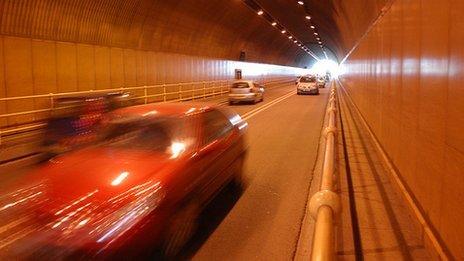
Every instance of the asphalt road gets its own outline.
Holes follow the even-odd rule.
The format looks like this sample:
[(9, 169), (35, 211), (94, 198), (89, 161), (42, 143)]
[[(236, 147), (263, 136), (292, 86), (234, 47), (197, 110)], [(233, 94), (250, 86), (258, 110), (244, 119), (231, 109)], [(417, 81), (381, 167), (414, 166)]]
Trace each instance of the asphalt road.
[[(181, 259), (206, 260), (287, 260), (292, 259), (296, 246), (312, 176), (312, 170), (316, 160), (321, 130), (329, 89), (321, 89), (321, 94), (317, 96), (297, 96), (295, 85), (290, 84), (271, 88), (266, 91), (264, 101), (256, 104), (227, 105), (225, 97), (217, 97), (202, 101), (222, 106), (228, 106), (237, 111), (249, 124), (248, 134), (249, 152), (245, 168), (247, 187), (239, 192), (229, 187), (214, 200), (205, 211), (199, 231), (183, 251)], [(3, 187), (11, 181), (11, 177), (20, 177), (23, 171), (0, 177), (0, 186)]]
[[(296, 246), (312, 176), (312, 172), (316, 159), (323, 120), (329, 89), (321, 89), (320, 96), (311, 96), (285, 95), (295, 90), (295, 85), (286, 85), (267, 91), (264, 102), (253, 105), (235, 105), (231, 107), (245, 117), (249, 124), (249, 154), (246, 164), (246, 176), (248, 185), (241, 195), (236, 195), (229, 189), (220, 195), (205, 212), (201, 230), (186, 250), (187, 258), (195, 260), (287, 260), (292, 259)], [(246, 117), (252, 109), (273, 104), (266, 109)], [(274, 104), (281, 96), (288, 97)]]

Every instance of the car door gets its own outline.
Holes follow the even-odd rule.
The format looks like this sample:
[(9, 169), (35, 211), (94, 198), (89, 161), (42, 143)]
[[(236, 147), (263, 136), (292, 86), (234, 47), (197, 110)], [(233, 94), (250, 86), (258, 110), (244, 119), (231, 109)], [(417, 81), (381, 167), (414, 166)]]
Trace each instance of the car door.
[(230, 150), (231, 143), (233, 140), (233, 126), (227, 118), (226, 116), (216, 109), (213, 109), (203, 113), (202, 136), (202, 145), (198, 153), (199, 163), (203, 167), (201, 175), (202, 179), (201, 185), (199, 189), (201, 196), (205, 201), (209, 200), (215, 193), (219, 191), (229, 178), (229, 174), (227, 172), (228, 167), (233, 161), (233, 155)]

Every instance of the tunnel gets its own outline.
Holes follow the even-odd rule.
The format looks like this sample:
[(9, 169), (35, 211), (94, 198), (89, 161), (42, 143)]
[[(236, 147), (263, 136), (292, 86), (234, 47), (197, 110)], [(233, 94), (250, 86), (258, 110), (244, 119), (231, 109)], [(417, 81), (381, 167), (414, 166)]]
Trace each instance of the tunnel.
[(113, 259), (121, 251), (144, 251), (140, 259), (215, 260), (464, 260), (464, 211), (461, 199), (464, 195), (464, 62), (464, 2), (455, 0), (181, 0), (0, 0), (0, 260), (93, 259), (105, 249)]

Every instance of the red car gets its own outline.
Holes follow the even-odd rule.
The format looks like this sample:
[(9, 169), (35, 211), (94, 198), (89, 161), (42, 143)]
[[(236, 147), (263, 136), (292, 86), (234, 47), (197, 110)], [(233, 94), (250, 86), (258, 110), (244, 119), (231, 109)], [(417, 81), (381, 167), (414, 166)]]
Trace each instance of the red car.
[(207, 106), (180, 104), (148, 105), (119, 109), (109, 114), (100, 132), (102, 143), (55, 157), (34, 173), (34, 177), (44, 181), (10, 195), (12, 203), (5, 202), (6, 196), (0, 203), (13, 208), (36, 205), (35, 231), (21, 238), (22, 246), (38, 242), (47, 245), (48, 253), (66, 254), (77, 253), (90, 257), (112, 255), (122, 250), (126, 253), (155, 248), (158, 243), (166, 255), (172, 255), (179, 251), (195, 230), (198, 216), (203, 207), (230, 181), (242, 182), (242, 168), (246, 153), (245, 135), (247, 124), (235, 113), (228, 110)]

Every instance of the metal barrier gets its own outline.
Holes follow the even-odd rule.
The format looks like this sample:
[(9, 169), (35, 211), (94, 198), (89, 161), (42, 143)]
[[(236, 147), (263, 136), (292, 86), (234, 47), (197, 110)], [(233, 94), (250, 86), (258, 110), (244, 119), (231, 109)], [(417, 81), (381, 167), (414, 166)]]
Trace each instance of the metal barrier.
[(327, 112), (328, 120), (327, 126), (324, 130), (326, 141), (321, 183), (319, 191), (311, 197), (309, 206), (311, 215), (315, 220), (315, 226), (311, 256), (311, 261), (318, 261), (335, 260), (335, 255), (334, 220), (340, 210), (340, 197), (334, 192), (335, 188), (335, 167), (334, 169), (335, 157), (336, 133), (337, 133), (336, 122), (337, 107), (335, 83), (334, 80), (331, 84), (331, 88)]
[[(44, 94), (40, 95), (20, 96), (14, 97), (0, 98), (0, 102), (22, 101), (29, 100), (32, 105), (36, 99), (44, 99), (48, 100), (48, 105), (44, 108), (33, 110), (29, 110), (3, 114), (0, 114), (0, 120), (27, 115), (33, 115), (33, 119), (19, 126), (11, 127), (4, 129), (0, 129), (0, 145), (2, 137), (20, 132), (25, 132), (40, 128), (44, 126), (43, 122), (38, 123), (35, 114), (44, 113), (50, 113), (54, 108), (54, 100), (57, 98), (109, 93), (122, 91), (133, 92), (138, 94), (130, 100), (136, 100), (143, 101), (144, 104), (156, 102), (172, 102), (190, 100), (203, 99), (209, 97), (220, 95), (228, 93), (229, 86), (234, 80), (220, 80), (218, 81), (211, 81), (191, 82), (167, 84), (161, 84), (149, 86), (129, 87), (106, 89), (83, 91)], [(263, 84), (281, 83), (293, 79), (291, 76), (271, 78), (269, 81), (263, 81)], [(42, 120), (47, 117), (41, 117)]]

